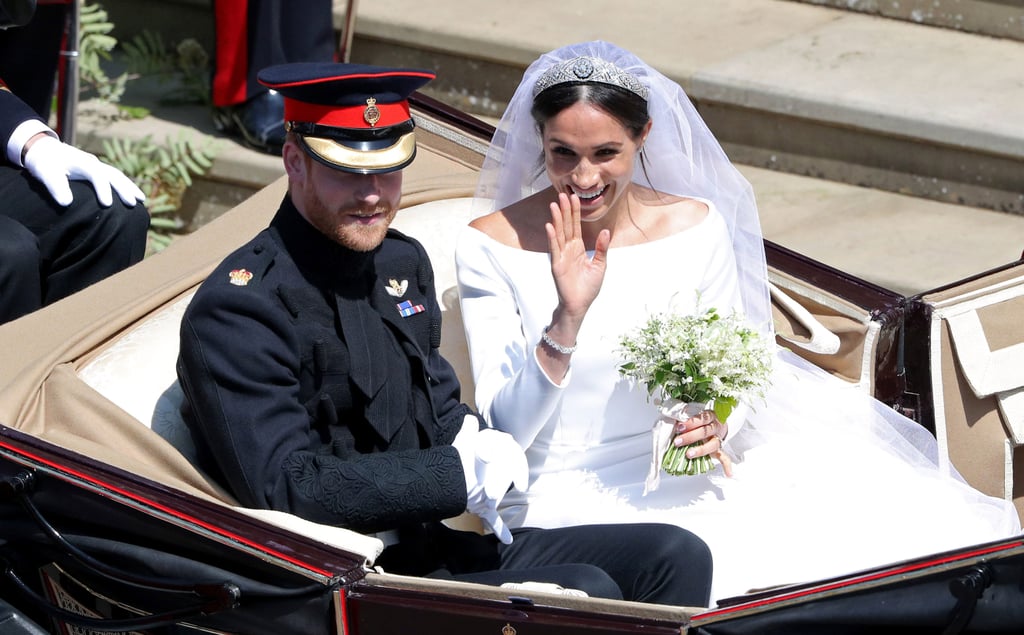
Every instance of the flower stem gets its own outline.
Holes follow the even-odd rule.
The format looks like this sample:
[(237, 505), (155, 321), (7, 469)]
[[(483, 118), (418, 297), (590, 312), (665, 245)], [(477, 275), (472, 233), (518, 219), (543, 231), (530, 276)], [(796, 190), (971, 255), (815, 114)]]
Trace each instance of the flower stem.
[(709, 456), (705, 455), (691, 459), (686, 457), (686, 451), (691, 448), (699, 447), (702, 443), (695, 443), (680, 447), (671, 444), (662, 457), (662, 468), (670, 475), (693, 475), (702, 474), (712, 470), (714, 466)]

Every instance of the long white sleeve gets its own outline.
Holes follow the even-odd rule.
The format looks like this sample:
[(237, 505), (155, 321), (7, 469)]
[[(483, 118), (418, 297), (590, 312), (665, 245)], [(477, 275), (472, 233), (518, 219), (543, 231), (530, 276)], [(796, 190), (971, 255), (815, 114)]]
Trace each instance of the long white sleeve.
[[(467, 340), (476, 388), (476, 407), (490, 425), (513, 435), (523, 448), (528, 448), (556, 408), (564, 388), (570, 383), (571, 369), (560, 384), (553, 383), (541, 368), (536, 357), (536, 346), (540, 336), (540, 328), (524, 323), (524, 319), (518, 308), (513, 284), (490, 251), (504, 248), (473, 228), (466, 228), (459, 236), (456, 248), (456, 269)], [(547, 255), (520, 251), (523, 256), (541, 258)]]

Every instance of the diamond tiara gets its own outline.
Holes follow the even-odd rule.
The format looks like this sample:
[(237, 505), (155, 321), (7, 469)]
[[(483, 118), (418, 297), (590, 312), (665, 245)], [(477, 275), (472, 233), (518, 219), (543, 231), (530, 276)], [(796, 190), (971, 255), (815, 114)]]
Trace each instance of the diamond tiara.
[(647, 87), (643, 85), (637, 77), (602, 59), (586, 56), (581, 56), (556, 64), (543, 73), (534, 86), (533, 91), (534, 98), (544, 90), (558, 84), (588, 82), (602, 83), (620, 87), (634, 93), (646, 101), (649, 93)]

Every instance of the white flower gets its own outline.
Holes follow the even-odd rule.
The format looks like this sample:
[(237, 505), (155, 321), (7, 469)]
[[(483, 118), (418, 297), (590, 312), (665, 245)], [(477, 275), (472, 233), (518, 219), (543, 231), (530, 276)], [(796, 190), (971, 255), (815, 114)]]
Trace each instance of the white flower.
[[(724, 422), (740, 401), (763, 396), (769, 382), (771, 366), (771, 349), (767, 338), (745, 324), (739, 313), (721, 316), (714, 307), (701, 314), (693, 315), (664, 314), (651, 316), (647, 322), (622, 338), (620, 344), (624, 361), (619, 369), (620, 373), (645, 386), (649, 394), (660, 399), (673, 398), (681, 401), (711, 404), (719, 420)], [(687, 464), (680, 468), (678, 457), (669, 462), (668, 451), (662, 464), (669, 472), (693, 474), (709, 469), (710, 461), (702, 462), (703, 468)], [(669, 452), (681, 452), (685, 450), (670, 446)]]

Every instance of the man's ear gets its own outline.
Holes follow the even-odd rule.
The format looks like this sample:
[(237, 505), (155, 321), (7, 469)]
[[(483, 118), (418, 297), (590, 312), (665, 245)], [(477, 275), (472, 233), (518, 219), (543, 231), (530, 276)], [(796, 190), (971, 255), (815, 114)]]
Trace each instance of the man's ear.
[(306, 176), (306, 172), (308, 163), (305, 159), (305, 152), (292, 140), (287, 140), (283, 146), (282, 151), (282, 156), (286, 172), (291, 180), (304, 180)]

